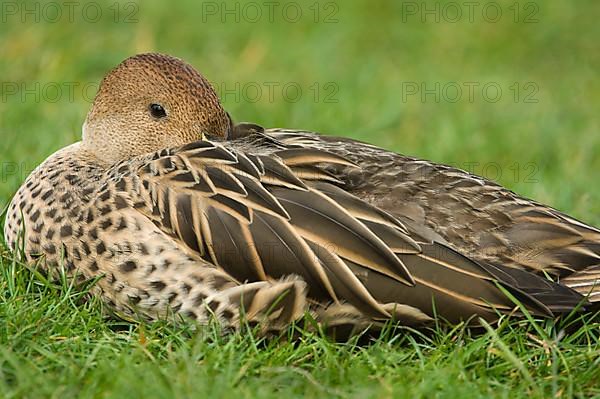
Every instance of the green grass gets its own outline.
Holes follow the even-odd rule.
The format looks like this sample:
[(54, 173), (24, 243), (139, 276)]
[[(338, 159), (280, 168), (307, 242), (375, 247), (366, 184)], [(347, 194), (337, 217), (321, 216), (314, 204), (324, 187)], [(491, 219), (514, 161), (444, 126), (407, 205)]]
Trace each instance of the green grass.
[[(486, 22), (478, 7), (472, 24), (466, 17), (455, 23), (406, 15), (407, 2), (382, 2), (378, 7), (367, 1), (331, 3), (318, 1), (319, 16), (315, 19), (313, 2), (297, 3), (304, 15), (294, 24), (282, 17), (283, 1), (270, 22), (263, 2), (238, 3), (241, 14), (248, 3), (260, 6), (264, 17), (255, 23), (228, 14), (223, 18), (202, 12), (223, 2), (142, 3), (131, 9), (123, 3), (115, 23), (113, 1), (97, 3), (104, 14), (96, 23), (82, 18), (83, 3), (77, 3), (72, 23), (64, 9), (61, 23), (53, 23), (49, 8), (37, 23), (32, 15), (11, 15), (4, 1), (0, 21), (0, 210), (4, 207), (31, 169), (57, 149), (79, 139), (80, 128), (94, 90), (83, 93), (82, 88), (99, 81), (109, 68), (133, 53), (153, 50), (180, 56), (199, 68), (218, 87), (225, 105), (236, 120), (250, 120), (268, 126), (303, 128), (361, 139), (400, 152), (472, 169), (517, 191), (594, 224), (600, 224), (600, 188), (596, 183), (600, 162), (600, 134), (598, 112), (600, 104), (600, 54), (597, 50), (599, 4), (596, 0), (538, 2), (537, 23), (523, 23), (524, 16), (535, 9), (520, 1), (519, 23), (514, 23), (513, 1), (499, 1), (504, 16), (496, 23)], [(259, 341), (250, 334), (221, 337), (212, 327), (195, 331), (189, 326), (127, 324), (108, 317), (99, 302), (84, 295), (86, 288), (49, 282), (15, 262), (7, 252), (0, 262), (0, 397), (358, 397), (600, 397), (600, 350), (598, 317), (585, 317), (577, 330), (562, 323), (504, 320), (499, 326), (476, 333), (439, 326), (426, 335), (401, 329), (367, 345), (337, 344), (305, 332), (297, 344)], [(438, 81), (441, 88), (453, 81), (465, 89), (465, 81), (500, 86), (504, 95), (496, 102), (487, 101), (478, 89), (472, 102), (466, 96), (452, 103), (453, 91), (439, 99), (405, 94), (406, 87), (423, 84), (432, 89)], [(286, 85), (303, 89), (298, 100), (280, 90)], [(325, 23), (325, 17), (334, 10), (337, 22)], [(135, 22), (125, 23), (125, 16), (133, 10)], [(67, 88), (71, 82), (77, 82), (71, 99)], [(536, 102), (524, 101), (534, 88)], [(268, 84), (278, 87), (269, 99)], [(252, 90), (257, 86), (263, 91), (259, 99)], [(515, 81), (521, 90), (514, 100)], [(62, 96), (51, 91), (60, 85)]]

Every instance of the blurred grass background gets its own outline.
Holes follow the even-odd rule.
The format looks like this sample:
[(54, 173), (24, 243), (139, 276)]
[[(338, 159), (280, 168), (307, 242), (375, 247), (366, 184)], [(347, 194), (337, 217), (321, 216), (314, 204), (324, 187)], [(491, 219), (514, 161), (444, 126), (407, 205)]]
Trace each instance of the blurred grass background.
[[(550, 204), (588, 222), (600, 224), (600, 187), (595, 185), (600, 164), (600, 135), (598, 111), (600, 104), (600, 60), (598, 19), (600, 6), (597, 0), (526, 2), (503, 1), (475, 3), (472, 15), (463, 2), (433, 1), (272, 2), (242, 1), (119, 2), (110, 0), (97, 2), (2, 2), (0, 30), (0, 163), (0, 209), (5, 205), (32, 168), (57, 149), (79, 139), (81, 126), (98, 82), (108, 70), (127, 57), (139, 52), (158, 51), (181, 57), (202, 71), (216, 86), (227, 109), (237, 121), (253, 121), (268, 127), (300, 128), (361, 139), (392, 150), (466, 168), (495, 179), (519, 193)], [(488, 83), (501, 88), (503, 94), (495, 103), (485, 98), (481, 88)], [(444, 361), (439, 370), (433, 361), (422, 368), (440, 376), (457, 364)], [(416, 86), (434, 90), (439, 96), (406, 93)], [(365, 389), (365, 396), (386, 397), (390, 391)], [(471, 393), (490, 394), (482, 380)], [(470, 102), (467, 83), (478, 85)], [(462, 88), (462, 96), (454, 102), (456, 85)], [(351, 380), (352, 372), (330, 382)], [(463, 15), (456, 20), (456, 4)], [(290, 377), (292, 387), (298, 380)]]
[[(74, 3), (71, 19), (64, 4), (60, 7), (61, 18), (47, 2), (17, 3), (17, 11), (3, 3), (3, 22), (0, 26), (0, 72), (3, 84), (0, 118), (0, 152), (2, 161), (36, 165), (53, 151), (80, 138), (80, 128), (96, 86), (104, 74), (123, 59), (138, 52), (159, 51), (182, 57), (203, 72), (220, 90), (226, 107), (236, 120), (251, 120), (270, 127), (279, 126), (308, 129), (330, 134), (347, 135), (400, 152), (465, 167), (471, 164), (475, 172), (497, 179), (517, 191), (596, 223), (600, 221), (600, 193), (592, 183), (600, 166), (600, 135), (598, 109), (600, 103), (598, 2), (593, 0), (573, 2), (556, 0), (538, 3), (501, 1), (492, 9), (482, 2), (471, 10), (459, 2), (419, 2), (385, 1), (374, 5), (367, 1), (339, 2), (273, 2), (207, 2), (183, 1), (172, 4), (113, 2)], [(3, 176), (0, 203), (5, 203), (24, 177)], [(493, 83), (503, 90), (497, 103), (485, 100), (483, 85)], [(479, 83), (470, 102), (466, 82)], [(454, 102), (453, 82), (464, 90), (459, 100)], [(422, 98), (421, 85), (440, 94), (437, 102), (433, 93)], [(406, 90), (414, 85), (420, 86), (418, 94), (408, 95)], [(453, 23), (456, 7), (458, 3), (463, 16)], [(515, 101), (515, 82), (521, 90)], [(27, 14), (37, 6), (39, 14)], [(11, 94), (16, 83), (20, 92)], [(299, 97), (293, 87), (302, 88)], [(268, 84), (275, 88), (270, 97)], [(496, 8), (502, 16), (495, 19)]]

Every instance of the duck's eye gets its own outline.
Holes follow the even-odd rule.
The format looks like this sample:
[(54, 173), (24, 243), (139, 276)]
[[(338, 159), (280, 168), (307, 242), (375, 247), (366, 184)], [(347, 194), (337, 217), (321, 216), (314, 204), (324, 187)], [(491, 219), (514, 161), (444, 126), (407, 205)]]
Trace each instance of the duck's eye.
[(167, 115), (165, 110), (164, 107), (159, 104), (153, 103), (154, 104), (150, 104), (149, 109), (151, 115), (155, 118), (163, 118)]

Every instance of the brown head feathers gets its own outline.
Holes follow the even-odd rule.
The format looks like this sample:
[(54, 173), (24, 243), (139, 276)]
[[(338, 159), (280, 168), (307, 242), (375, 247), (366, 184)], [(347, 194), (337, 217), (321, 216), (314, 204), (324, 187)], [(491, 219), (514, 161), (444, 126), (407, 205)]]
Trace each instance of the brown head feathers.
[(208, 136), (213, 137), (226, 137), (231, 127), (231, 120), (220, 104), (218, 96), (210, 84), (200, 73), (187, 63), (175, 57), (154, 53), (134, 55), (125, 60), (112, 70), (103, 80), (83, 127), (83, 143), (86, 148), (104, 162), (111, 163), (164, 148), (180, 145)]

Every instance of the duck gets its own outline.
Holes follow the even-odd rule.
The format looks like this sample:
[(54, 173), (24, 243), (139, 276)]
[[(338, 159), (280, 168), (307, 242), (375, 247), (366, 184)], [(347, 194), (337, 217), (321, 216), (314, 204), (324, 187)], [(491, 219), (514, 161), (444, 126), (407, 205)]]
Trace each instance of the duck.
[(193, 67), (179, 58), (157, 53), (143, 53), (125, 59), (104, 77), (82, 127), (82, 139), (52, 154), (30, 174), (14, 196), (7, 210), (4, 234), (8, 248), (24, 257), (23, 262), (56, 278), (60, 272), (79, 280), (96, 279), (91, 289), (118, 316), (132, 320), (190, 320), (204, 326), (215, 321), (220, 327), (237, 330), (248, 324), (264, 332), (279, 332), (308, 315), (321, 326), (359, 331), (391, 323), (418, 328), (440, 320), (450, 323), (495, 321), (506, 315), (552, 318), (574, 311), (585, 311), (600, 301), (600, 230), (545, 205), (526, 199), (499, 185), (459, 169), (391, 152), (359, 141), (298, 130), (266, 129), (255, 123), (234, 123), (207, 79)]

